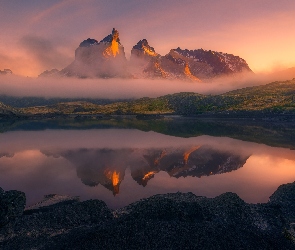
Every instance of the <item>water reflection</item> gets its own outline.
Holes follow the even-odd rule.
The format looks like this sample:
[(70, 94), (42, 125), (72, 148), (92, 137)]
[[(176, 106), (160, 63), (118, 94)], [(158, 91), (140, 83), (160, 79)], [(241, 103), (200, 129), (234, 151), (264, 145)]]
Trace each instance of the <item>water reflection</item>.
[(11, 189), (17, 189), (26, 192), (28, 199), (28, 206), (41, 199), (43, 195), (51, 193), (78, 195), (83, 199), (97, 198), (106, 201), (109, 206), (115, 208), (154, 194), (180, 191), (213, 197), (227, 191), (235, 192), (248, 202), (264, 202), (279, 185), (295, 180), (295, 158), (294, 151), (288, 149), (274, 148), (260, 144), (245, 142), (232, 139), (203, 136), (192, 138), (178, 138), (159, 134), (152, 132), (142, 132), (135, 130), (124, 130), (111, 129), (103, 130), (68, 131), (56, 130), (21, 132), (11, 132), (0, 134), (0, 186), (6, 190)]
[(63, 157), (72, 163), (77, 168), (77, 175), (85, 185), (92, 186), (96, 186), (100, 184), (112, 191), (114, 195), (119, 194), (119, 187), (124, 178), (126, 169), (130, 168), (132, 177), (139, 185), (146, 186), (149, 180), (153, 178), (159, 171), (164, 171), (168, 173), (170, 177), (176, 178), (189, 176), (198, 177), (224, 173), (232, 171), (242, 167), (249, 156), (244, 157), (224, 151), (217, 150), (209, 146), (205, 145), (203, 146), (196, 146), (176, 148), (152, 149), (119, 149), (115, 150), (109, 149), (86, 149), (68, 150), (57, 152), (42, 151), (46, 156)]

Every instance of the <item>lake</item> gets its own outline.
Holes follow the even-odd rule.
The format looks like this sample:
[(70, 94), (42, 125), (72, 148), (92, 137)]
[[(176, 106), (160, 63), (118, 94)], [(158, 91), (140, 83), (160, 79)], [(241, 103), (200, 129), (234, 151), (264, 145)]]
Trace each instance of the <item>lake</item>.
[(64, 129), (52, 128), (35, 130), (31, 127), (26, 129), (7, 130), (0, 134), (0, 186), (5, 190), (17, 189), (26, 193), (28, 207), (39, 201), (47, 194), (64, 194), (72, 196), (79, 196), (81, 200), (98, 199), (105, 201), (109, 207), (115, 209), (155, 194), (174, 192), (191, 192), (200, 196), (214, 197), (225, 192), (235, 192), (248, 203), (258, 203), (267, 202), (270, 195), (281, 185), (295, 180), (295, 155), (289, 144), (284, 141), (283, 146), (270, 146), (263, 143), (252, 142), (258, 137), (254, 135), (252, 141), (235, 139), (224, 136), (200, 135), (183, 137), (151, 131), (145, 131), (126, 127), (124, 128), (70, 128)]

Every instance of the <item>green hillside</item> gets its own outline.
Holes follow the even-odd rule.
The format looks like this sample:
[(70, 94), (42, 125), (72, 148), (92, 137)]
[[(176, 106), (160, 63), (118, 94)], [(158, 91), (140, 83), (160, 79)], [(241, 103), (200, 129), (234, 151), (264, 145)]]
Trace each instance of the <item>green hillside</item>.
[(179, 93), (163, 96), (156, 98), (142, 98), (137, 100), (111, 103), (102, 105), (83, 101), (65, 102), (47, 106), (38, 106), (25, 108), (14, 110), (14, 112), (19, 112), (27, 116), (42, 115), (132, 115), (136, 115), (140, 114), (151, 115), (175, 114), (180, 115), (215, 114), (225, 112), (256, 112), (260, 111), (267, 112), (289, 112), (293, 113), (295, 110), (295, 79), (282, 82), (275, 82), (265, 85), (245, 88), (229, 92), (219, 95), (204, 95), (193, 93)]
[(253, 87), (250, 87), (233, 91), (227, 93), (222, 95), (227, 98), (232, 98), (237, 101), (238, 104), (232, 106), (232, 109), (247, 110), (252, 110), (275, 109), (294, 110), (295, 106), (295, 79), (289, 81), (279, 82), (275, 82), (265, 85)]
[(179, 93), (163, 96), (156, 98), (143, 98), (131, 101), (124, 101), (106, 104), (99, 104), (85, 101), (65, 102), (52, 105), (21, 108), (14, 108), (0, 103), (0, 117), (13, 115), (24, 116), (42, 116), (73, 115), (137, 115), (141, 114), (146, 115), (160, 115), (167, 114), (186, 115), (209, 114), (215, 114), (227, 112), (235, 113), (238, 112), (286, 112), (291, 113), (295, 112), (295, 79), (289, 81), (275, 82), (264, 85), (254, 87), (250, 87), (232, 91), (219, 95), (204, 95), (193, 93)]

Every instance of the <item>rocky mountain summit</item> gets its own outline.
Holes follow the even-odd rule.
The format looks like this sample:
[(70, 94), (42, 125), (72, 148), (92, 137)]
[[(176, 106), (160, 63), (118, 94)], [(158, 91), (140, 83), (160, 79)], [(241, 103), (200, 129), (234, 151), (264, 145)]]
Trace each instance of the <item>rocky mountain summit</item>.
[[(251, 70), (245, 60), (237, 56), (230, 54), (220, 52), (212, 51), (211, 50), (207, 51), (202, 49), (194, 50), (189, 50), (185, 49), (183, 50), (178, 47), (177, 49), (173, 50), (173, 52), (178, 54), (186, 59), (186, 62), (189, 62), (192, 66), (194, 74), (198, 74), (198, 71), (196, 71), (198, 67), (193, 64), (199, 62), (200, 63), (209, 65), (210, 69), (210, 72), (207, 72), (212, 76), (223, 74), (230, 74), (251, 71)], [(182, 59), (177, 59), (177, 63), (183, 64)]]
[(194, 249), (198, 248), (203, 249), (294, 249), (295, 245), (294, 217), (295, 191), (295, 183), (290, 183), (279, 187), (270, 198), (269, 202), (260, 204), (249, 204), (242, 200), (237, 194), (228, 192), (213, 198), (208, 198), (190, 193), (175, 193), (155, 195), (149, 198), (143, 199), (115, 211), (110, 210), (102, 200), (91, 200), (80, 202), (74, 197), (62, 198), (59, 203), (48, 204), (48, 198), (58, 200), (59, 196), (52, 195), (45, 197), (46, 201), (31, 209), (29, 208), (24, 211), (25, 195), (21, 192), (15, 191), (3, 191), (0, 187), (0, 249), (15, 249), (184, 249)]
[(114, 27), (111, 33), (99, 42), (95, 39), (89, 38), (80, 43), (79, 47), (75, 51), (75, 61), (59, 72), (52, 70), (43, 72), (40, 76), (64, 76), (84, 78), (140, 78), (148, 78), (177, 79), (198, 82), (206, 79), (223, 75), (230, 75), (245, 72), (252, 72), (245, 60), (235, 55), (208, 50), (208, 51), (202, 49), (194, 50), (171, 49), (169, 53), (163, 56), (156, 52), (155, 48), (150, 46), (147, 39), (142, 39), (132, 47), (130, 61), (126, 59), (123, 45), (121, 43), (119, 37), (119, 33)]
[(75, 51), (75, 61), (65, 68), (58, 72), (58, 75), (67, 76), (72, 76), (82, 78), (89, 78), (87, 77), (98, 78), (125, 77), (128, 75), (127, 70), (127, 61), (125, 56), (124, 47), (120, 44), (119, 33), (114, 27), (111, 34), (107, 36), (99, 42), (97, 40), (89, 38), (80, 43), (79, 47)]

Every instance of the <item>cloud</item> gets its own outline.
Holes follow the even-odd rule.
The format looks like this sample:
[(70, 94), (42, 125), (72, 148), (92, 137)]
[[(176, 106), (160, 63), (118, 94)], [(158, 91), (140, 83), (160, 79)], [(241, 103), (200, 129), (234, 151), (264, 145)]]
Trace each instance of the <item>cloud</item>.
[(47, 8), (46, 8), (33, 17), (31, 19), (31, 23), (37, 23), (41, 21), (45, 18), (47, 17), (47, 18), (64, 8), (68, 7), (69, 5), (73, 3), (73, 0), (63, 0), (65, 1), (61, 1)]
[[(108, 79), (83, 79), (60, 77), (62, 78), (31, 78), (12, 75), (0, 77), (0, 94), (15, 96), (59, 97), (90, 98), (117, 99), (151, 97), (155, 97), (182, 92), (193, 92), (203, 94), (219, 94), (245, 87), (255, 86), (269, 83), (275, 81), (283, 81), (295, 78), (295, 67), (287, 70), (274, 71), (262, 74), (241, 74), (230, 77), (221, 77), (209, 80), (205, 82), (193, 82), (176, 80), (146, 79), (122, 79), (118, 78)], [(52, 59), (51, 56), (40, 55), (37, 48), (36, 56), (48, 61), (48, 67)], [(50, 45), (41, 45), (39, 49), (43, 46), (51, 46)]]
[(72, 59), (66, 54), (59, 49), (58, 43), (42, 37), (31, 35), (26, 35), (20, 39), (19, 43), (26, 51), (29, 57), (33, 58), (40, 67), (41, 68), (49, 69), (56, 68), (61, 68), (68, 64)]

